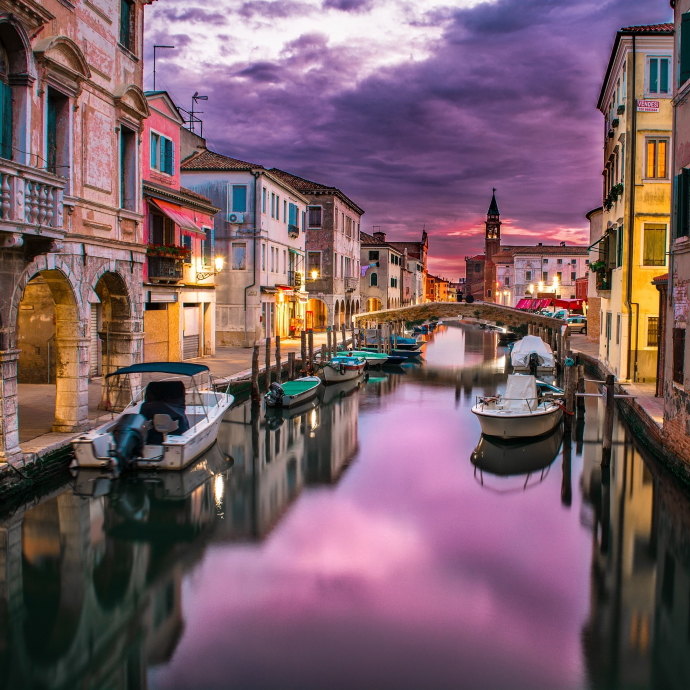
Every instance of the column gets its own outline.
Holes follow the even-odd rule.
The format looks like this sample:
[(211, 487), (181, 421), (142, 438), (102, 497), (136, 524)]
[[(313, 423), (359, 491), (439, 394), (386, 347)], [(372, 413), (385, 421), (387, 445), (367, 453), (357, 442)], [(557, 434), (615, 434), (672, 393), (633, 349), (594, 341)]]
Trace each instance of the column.
[(57, 348), (56, 383), (56, 397), (55, 420), (53, 427), (53, 432), (74, 432), (82, 430), (88, 427), (88, 384), (90, 339), (86, 337), (71, 337), (60, 334), (61, 329), (58, 321), (58, 331), (55, 341)]
[(16, 349), (0, 350), (0, 462), (5, 462), (21, 456), (21, 450), (19, 446), (18, 411), (17, 384), (17, 372), (20, 350)]

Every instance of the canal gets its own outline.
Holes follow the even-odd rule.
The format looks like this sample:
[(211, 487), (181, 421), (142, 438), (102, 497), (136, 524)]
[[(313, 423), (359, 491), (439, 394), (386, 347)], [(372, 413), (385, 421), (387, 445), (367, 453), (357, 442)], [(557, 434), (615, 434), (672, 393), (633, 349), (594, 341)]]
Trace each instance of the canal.
[(226, 415), (216, 447), (187, 472), (112, 481), (84, 472), (60, 489), (4, 511), (0, 525), (0, 688), (83, 689), (410, 689), (547, 690), (690, 687), (690, 501), (677, 484), (637, 447), (626, 427), (617, 421), (610, 474), (600, 471), (601, 402), (591, 397), (571, 436), (560, 433), (522, 447), (502, 447), (480, 439), (479, 425), (470, 411), (476, 395), (494, 393), (506, 384), (506, 352), (491, 333), (460, 324), (441, 328), (426, 347), (424, 364), (375, 374), (361, 385), (329, 388), (321, 404), (293, 416), (253, 415), (248, 405), (239, 405)]

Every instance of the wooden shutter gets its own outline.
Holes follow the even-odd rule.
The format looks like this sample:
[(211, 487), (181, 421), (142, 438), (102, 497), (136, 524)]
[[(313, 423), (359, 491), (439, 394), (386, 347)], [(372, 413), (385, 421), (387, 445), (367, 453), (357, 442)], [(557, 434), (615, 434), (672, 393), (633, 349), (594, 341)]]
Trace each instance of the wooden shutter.
[(47, 101), (47, 168), (52, 174), (57, 174), (57, 103), (49, 89), (49, 95)]
[(690, 12), (682, 14), (680, 42), (680, 81), (679, 86), (690, 78)]
[(163, 138), (164, 150), (164, 172), (170, 175), (173, 175), (174, 151), (173, 143), (171, 139)]
[(681, 173), (677, 178), (677, 212), (676, 237), (685, 236), (689, 235), (690, 207), (690, 170), (684, 168)]
[(12, 91), (10, 86), (4, 82), (0, 80), (0, 157), (7, 159), (12, 159)]

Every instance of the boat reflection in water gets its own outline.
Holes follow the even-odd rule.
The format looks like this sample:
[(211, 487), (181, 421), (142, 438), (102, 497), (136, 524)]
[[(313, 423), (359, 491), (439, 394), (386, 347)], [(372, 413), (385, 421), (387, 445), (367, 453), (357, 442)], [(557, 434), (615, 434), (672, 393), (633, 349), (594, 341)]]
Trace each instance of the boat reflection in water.
[(563, 429), (559, 426), (552, 434), (527, 443), (522, 439), (514, 441), (502, 441), (496, 438), (483, 435), (471, 456), (471, 461), (475, 468), (474, 476), (482, 486), (501, 492), (524, 490), (543, 481), (548, 474), (550, 468), (559, 453), (563, 438)]

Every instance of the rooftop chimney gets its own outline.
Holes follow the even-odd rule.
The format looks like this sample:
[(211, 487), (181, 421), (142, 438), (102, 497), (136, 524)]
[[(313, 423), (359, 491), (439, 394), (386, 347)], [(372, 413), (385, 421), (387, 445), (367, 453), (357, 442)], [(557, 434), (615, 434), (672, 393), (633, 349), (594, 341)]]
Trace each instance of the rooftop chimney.
[(566, 246), (566, 242), (564, 241), (563, 240), (560, 244), (560, 246), (564, 247)]
[(386, 241), (386, 233), (379, 231), (377, 231), (372, 234), (377, 241), (384, 242)]
[(540, 246), (541, 248), (542, 244), (540, 241), (537, 246)]

